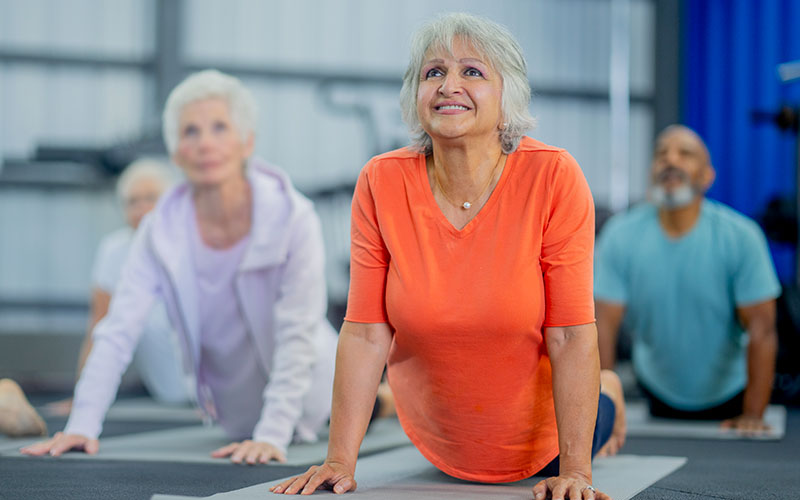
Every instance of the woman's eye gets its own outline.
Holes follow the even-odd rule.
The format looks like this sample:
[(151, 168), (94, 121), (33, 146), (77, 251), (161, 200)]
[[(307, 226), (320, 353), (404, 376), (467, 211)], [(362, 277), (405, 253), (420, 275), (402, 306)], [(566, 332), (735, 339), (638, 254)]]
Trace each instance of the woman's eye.
[(425, 74), (426, 79), (434, 77), (441, 76), (442, 72), (440, 70), (436, 68), (431, 68), (433, 69), (429, 69)]
[(195, 136), (198, 132), (198, 128), (195, 126), (190, 125), (190, 126), (185, 127), (183, 131), (183, 136), (188, 137)]
[(481, 71), (475, 68), (468, 68), (464, 73), (468, 76), (473, 76), (478, 77), (483, 76)]
[(222, 122), (215, 122), (213, 128), (215, 132), (222, 132), (226, 130), (228, 128), (226, 123)]

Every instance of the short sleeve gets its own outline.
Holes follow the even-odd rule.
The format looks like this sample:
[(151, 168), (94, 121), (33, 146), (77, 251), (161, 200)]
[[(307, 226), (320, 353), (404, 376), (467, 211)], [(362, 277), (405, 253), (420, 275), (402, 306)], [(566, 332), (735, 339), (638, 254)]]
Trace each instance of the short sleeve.
[(619, 243), (626, 240), (619, 233), (617, 219), (612, 218), (601, 233), (598, 239), (595, 251), (595, 265), (594, 296), (598, 300), (621, 304), (625, 304), (629, 301), (628, 282), (626, 275), (625, 254), (619, 247)]
[(362, 171), (357, 182), (352, 203), (351, 226), (350, 286), (345, 320), (362, 323), (384, 323), (388, 321), (385, 303), (385, 293), (388, 267), (390, 258), (380, 230), (370, 173), (374, 171), (370, 162)]
[(592, 290), (593, 274), (594, 218), (594, 203), (586, 180), (576, 161), (567, 152), (561, 152), (548, 183), (547, 221), (544, 228), (540, 261), (542, 269), (545, 289), (545, 316), (544, 327), (570, 326), (594, 322), (594, 307)]
[(781, 289), (769, 252), (765, 236), (759, 227), (753, 221), (746, 221), (749, 222), (740, 233), (738, 248), (738, 260), (733, 278), (733, 287), (734, 299), (737, 306), (746, 306), (773, 299), (780, 295)]
[(107, 235), (99, 244), (92, 270), (91, 280), (93, 288), (98, 288), (110, 294), (112, 294), (119, 280), (121, 268), (126, 255), (120, 255), (120, 251), (127, 253), (127, 246), (120, 246), (118, 243), (118, 232)]

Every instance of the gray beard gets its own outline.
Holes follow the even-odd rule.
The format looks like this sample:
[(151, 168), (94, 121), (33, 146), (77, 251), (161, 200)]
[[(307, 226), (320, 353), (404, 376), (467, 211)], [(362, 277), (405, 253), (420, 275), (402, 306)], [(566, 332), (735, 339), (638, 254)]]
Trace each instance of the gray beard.
[(687, 183), (680, 186), (671, 192), (668, 193), (661, 185), (655, 185), (651, 187), (649, 194), (649, 199), (656, 207), (671, 210), (679, 209), (687, 206), (692, 203), (697, 193), (693, 186)]

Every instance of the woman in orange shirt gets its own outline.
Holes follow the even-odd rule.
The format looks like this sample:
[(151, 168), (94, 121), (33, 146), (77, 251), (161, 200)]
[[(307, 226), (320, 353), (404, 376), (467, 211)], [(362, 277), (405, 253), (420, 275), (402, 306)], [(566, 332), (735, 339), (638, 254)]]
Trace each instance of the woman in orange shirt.
[(484, 482), (512, 482), (540, 473), (551, 476), (534, 487), (535, 498), (601, 499), (609, 497), (591, 487), (591, 456), (608, 440), (605, 451), (613, 454), (625, 438), (621, 386), (612, 372), (600, 374), (592, 292), (594, 209), (589, 188), (575, 160), (565, 151), (523, 136), (533, 123), (528, 110), (530, 95), (526, 66), (519, 46), (506, 29), (480, 17), (453, 13), (429, 23), (416, 33), (401, 95), (401, 105), (413, 139), (413, 146), (375, 157), (365, 166), (358, 180), (352, 208), (351, 283), (346, 317), (339, 338), (328, 456), (324, 464), (271, 489), (276, 493), (310, 493), (323, 486), (339, 494), (356, 488), (354, 474), (358, 450), (366, 428), (383, 368), (388, 359), (388, 376), (402, 427), (423, 455), (443, 472), (461, 479)]

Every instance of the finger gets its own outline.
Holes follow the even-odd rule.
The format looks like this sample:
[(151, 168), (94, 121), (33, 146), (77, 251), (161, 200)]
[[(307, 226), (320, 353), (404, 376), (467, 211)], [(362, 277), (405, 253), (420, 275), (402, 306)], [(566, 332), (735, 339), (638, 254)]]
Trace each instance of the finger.
[(72, 449), (79, 449), (83, 448), (87, 440), (81, 436), (63, 435), (58, 439), (56, 440), (50, 450), (50, 455), (56, 457)]
[(280, 463), (286, 463), (287, 459), (284, 453), (278, 450), (273, 450), (271, 458), (275, 460)]
[(583, 493), (587, 491), (592, 491), (584, 488), (582, 491), (581, 487), (573, 482), (572, 485), (567, 488), (567, 492), (569, 500), (580, 500), (584, 498)]
[(612, 498), (608, 495), (600, 491), (595, 491), (595, 496), (596, 500), (612, 500)]
[(269, 488), (269, 492), (270, 491), (274, 493), (280, 493), (290, 484), (295, 480), (295, 476)]
[(295, 494), (299, 491), (305, 486), (306, 486), (310, 479), (315, 473), (314, 471), (310, 470), (300, 476), (296, 477), (294, 481), (285, 489), (285, 494)]
[(235, 449), (231, 455), (230, 460), (235, 463), (241, 463), (244, 459), (249, 451), (251, 447), (247, 444), (242, 443)]
[(310, 494), (314, 492), (328, 480), (332, 474), (332, 471), (328, 468), (323, 466), (318, 469), (308, 480), (302, 489), (300, 493), (306, 495)]
[(735, 426), (733, 419), (725, 419), (720, 425), (722, 429), (729, 429)]
[(92, 455), (96, 454), (99, 450), (99, 441), (96, 439), (89, 439), (84, 445), (84, 450), (87, 454)]
[(334, 493), (338, 494), (342, 494), (348, 491), (354, 491), (356, 488), (356, 484), (355, 480), (349, 477), (345, 477), (336, 483), (333, 488)]
[(228, 456), (239, 446), (239, 442), (234, 442), (211, 452), (211, 456), (217, 458), (223, 458)]
[(595, 491), (589, 488), (586, 488), (581, 491), (582, 497), (580, 496), (577, 498), (583, 498), (583, 500), (596, 500), (596, 496)]
[(566, 485), (561, 482), (559, 482), (554, 485), (548, 482), (548, 486), (550, 487), (552, 500), (565, 500), (564, 497), (567, 491)]
[(61, 433), (57, 433), (52, 439), (45, 441), (38, 442), (28, 446), (20, 448), (20, 452), (23, 454), (38, 456), (42, 455), (48, 452), (56, 438)]
[(546, 497), (547, 489), (548, 489), (545, 480), (541, 480), (533, 488), (533, 493), (536, 500), (542, 500)]

